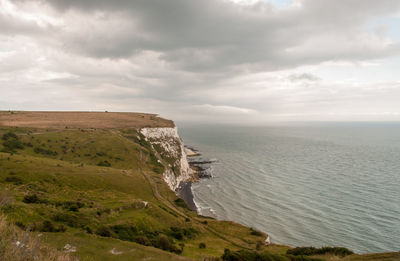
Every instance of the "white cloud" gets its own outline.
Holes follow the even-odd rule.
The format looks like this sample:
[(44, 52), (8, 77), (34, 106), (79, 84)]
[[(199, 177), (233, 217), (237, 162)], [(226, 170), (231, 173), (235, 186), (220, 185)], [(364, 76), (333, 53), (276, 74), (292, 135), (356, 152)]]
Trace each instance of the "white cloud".
[(233, 107), (235, 106), (219, 105), (204, 104), (200, 105), (194, 106), (195, 108), (199, 108), (202, 110), (213, 113), (232, 114), (238, 114), (236, 113), (243, 114), (247, 114), (256, 113), (256, 111), (252, 109), (247, 108)]

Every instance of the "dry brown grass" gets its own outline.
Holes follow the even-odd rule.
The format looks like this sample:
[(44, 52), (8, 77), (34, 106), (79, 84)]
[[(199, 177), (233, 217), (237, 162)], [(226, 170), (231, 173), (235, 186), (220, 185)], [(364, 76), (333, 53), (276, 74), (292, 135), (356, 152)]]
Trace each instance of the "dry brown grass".
[(87, 128), (116, 129), (133, 128), (156, 127), (174, 127), (174, 123), (172, 121), (161, 118), (154, 114), (117, 112), (43, 112), (21, 111), (14, 112), (2, 111), (0, 113), (0, 126), (24, 127), (47, 128), (59, 129), (70, 128)]
[(4, 216), (0, 214), (0, 260), (15, 261), (31, 261), (35, 260), (48, 261), (75, 261), (79, 259), (72, 257), (68, 254), (52, 249), (42, 244), (38, 236), (34, 236), (27, 232), (22, 231), (17, 228), (9, 223)]
[(6, 191), (0, 191), (0, 208), (5, 206), (9, 205), (15, 201), (14, 197)]

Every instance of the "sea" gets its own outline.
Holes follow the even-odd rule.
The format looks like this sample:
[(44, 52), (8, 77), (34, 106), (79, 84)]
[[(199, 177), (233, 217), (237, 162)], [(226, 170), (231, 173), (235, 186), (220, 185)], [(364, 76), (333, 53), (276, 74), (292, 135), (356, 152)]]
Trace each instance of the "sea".
[(200, 214), (214, 217), (218, 219), (234, 221), (268, 233), (273, 243), (295, 246), (344, 246), (358, 253), (400, 251), (400, 123), (283, 123), (264, 126), (238, 126), (232, 125), (180, 123), (177, 128), (185, 143), (197, 149), (202, 153), (202, 157), (214, 160), (211, 166), (213, 178), (204, 179), (192, 185), (194, 199)]

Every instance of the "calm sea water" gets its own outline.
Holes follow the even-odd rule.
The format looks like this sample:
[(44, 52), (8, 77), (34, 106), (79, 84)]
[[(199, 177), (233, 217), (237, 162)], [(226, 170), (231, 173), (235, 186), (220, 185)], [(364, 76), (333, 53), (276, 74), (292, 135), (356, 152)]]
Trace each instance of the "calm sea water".
[(204, 157), (218, 159), (217, 163), (213, 164), (213, 179), (205, 179), (193, 186), (195, 200), (203, 214), (213, 216), (219, 219), (232, 220), (268, 233), (274, 243), (280, 243), (296, 246), (312, 245), (317, 246), (345, 246), (359, 253), (390, 251), (400, 251), (400, 124), (388, 123), (318, 123), (260, 127), (195, 125), (181, 124), (179, 130), (186, 144), (194, 146), (202, 152)]

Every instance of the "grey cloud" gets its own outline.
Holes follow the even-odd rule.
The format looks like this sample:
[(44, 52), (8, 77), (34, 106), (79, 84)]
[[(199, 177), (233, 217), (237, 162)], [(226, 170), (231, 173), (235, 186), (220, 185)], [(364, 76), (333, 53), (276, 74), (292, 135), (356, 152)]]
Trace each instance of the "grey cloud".
[[(252, 6), (239, 6), (227, 1), (206, 0), (200, 1), (168, 0), (137, 0), (93, 1), (41, 0), (52, 5), (63, 12), (78, 10), (89, 15), (98, 11), (107, 12), (99, 22), (99, 27), (91, 26), (85, 29), (85, 20), (75, 32), (60, 32), (67, 48), (94, 57), (122, 58), (146, 50), (150, 50), (162, 53), (161, 58), (182, 70), (197, 71), (225, 70), (240, 65), (248, 66), (253, 70), (279, 70), (305, 64), (313, 64), (332, 59), (368, 59), (372, 57), (383, 57), (399, 51), (397, 47), (388, 45), (383, 48), (377, 48), (373, 44), (365, 46), (363, 37), (356, 37), (361, 33), (360, 28), (368, 19), (396, 12), (400, 6), (400, 2), (395, 0), (376, 1), (372, 0), (350, 0), (345, 2), (325, 0), (301, 0), (302, 7), (279, 10), (267, 3), (259, 3)], [(328, 46), (328, 54), (319, 50), (292, 54), (286, 50), (295, 49), (303, 44), (314, 43), (317, 35), (325, 35), (326, 43), (317, 38), (316, 44)], [(330, 36), (337, 34), (341, 42), (331, 42)], [(382, 39), (371, 37), (371, 40), (378, 42)], [(117, 19), (120, 24), (112, 23), (113, 19)], [(347, 46), (347, 49), (340, 48), (341, 45)], [(90, 16), (86, 19), (94, 19)], [(361, 48), (362, 52), (357, 52)]]
[(308, 73), (303, 73), (301, 74), (292, 74), (288, 76), (289, 80), (293, 82), (302, 81), (310, 81), (312, 82), (321, 80), (318, 76)]
[[(175, 118), (181, 107), (190, 116), (190, 112), (195, 114), (227, 111), (231, 114), (246, 112), (292, 113), (288, 109), (314, 104), (323, 104), (330, 97), (329, 90), (322, 88), (306, 88), (307, 83), (331, 87), (316, 75), (302, 72), (309, 70), (291, 71), (298, 67), (316, 65), (328, 61), (346, 61), (355, 62), (394, 56), (400, 54), (400, 45), (384, 36), (384, 32), (366, 31), (365, 25), (376, 18), (390, 16), (400, 10), (400, 0), (348, 0), (344, 1), (322, 0), (296, 0), (301, 5), (280, 9), (267, 2), (259, 2), (253, 5), (238, 5), (226, 0), (16, 0), (12, 3), (39, 2), (52, 10), (48, 15), (62, 20), (62, 26), (39, 27), (34, 22), (15, 19), (0, 14), (0, 36), (11, 39), (18, 34), (35, 43), (31, 60), (26, 62), (20, 57), (20, 62), (12, 64), (10, 60), (0, 59), (0, 68), (5, 72), (15, 72), (4, 79), (19, 78), (9, 86), (29, 86), (38, 91), (44, 83), (49, 96), (54, 95), (58, 99), (63, 90), (81, 104), (112, 104), (117, 108), (127, 110), (141, 108), (150, 112), (166, 112)], [(258, 74), (283, 71), (290, 71), (281, 78), (277, 77), (257, 79)], [(28, 73), (22, 77), (14, 71), (24, 64)], [(335, 99), (346, 99), (345, 87)], [(67, 77), (48, 77), (48, 75), (69, 73)], [(307, 82), (302, 85), (295, 82)]]

